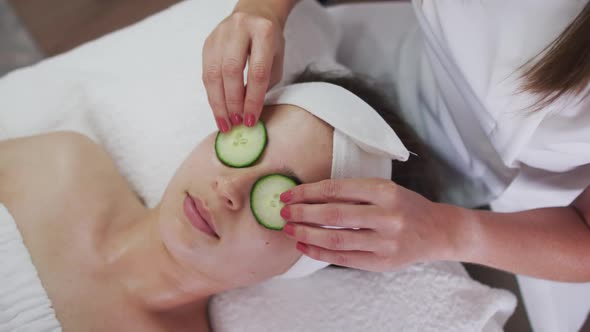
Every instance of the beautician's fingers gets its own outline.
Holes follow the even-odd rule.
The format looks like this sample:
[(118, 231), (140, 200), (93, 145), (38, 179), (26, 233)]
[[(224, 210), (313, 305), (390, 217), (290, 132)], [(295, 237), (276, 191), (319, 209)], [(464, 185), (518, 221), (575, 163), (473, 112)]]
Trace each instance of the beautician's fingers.
[(334, 226), (348, 228), (377, 229), (380, 225), (387, 225), (392, 218), (379, 207), (374, 205), (346, 204), (347, 203), (328, 203), (326, 204), (299, 204), (287, 205), (281, 209), (281, 215), (285, 220), (290, 222), (309, 223), (317, 225)]
[(238, 125), (242, 123), (243, 117), (244, 95), (245, 91), (243, 74), (248, 56), (248, 50), (250, 46), (250, 35), (245, 31), (236, 31), (231, 38), (227, 46), (223, 56), (222, 65), (223, 82), (226, 108), (232, 125)]
[[(281, 216), (290, 222), (285, 227), (285, 234), (298, 241), (298, 246), (310, 257), (337, 264), (373, 271), (383, 271), (401, 267), (416, 262), (456, 259), (459, 255), (457, 243), (461, 242), (465, 233), (459, 232), (453, 221), (456, 217), (456, 210), (449, 210), (448, 206), (430, 201), (417, 193), (386, 180), (366, 180), (341, 179), (297, 186), (281, 196), (281, 200), (296, 203), (285, 206), (281, 211)], [(360, 228), (359, 230), (341, 229), (317, 229), (316, 223), (354, 228)], [(373, 254), (368, 256), (359, 252)], [(321, 204), (308, 204), (313, 202)], [(363, 202), (370, 204), (357, 204)]]
[(306, 244), (298, 242), (296, 248), (304, 254), (314, 259), (341, 266), (376, 272), (382, 272), (391, 270), (391, 265), (387, 258), (375, 254), (371, 252), (361, 251), (342, 251), (332, 250), (316, 246)]
[(226, 108), (222, 68), (222, 58), (220, 55), (220, 49), (217, 41), (218, 35), (213, 34), (207, 38), (204, 46), (202, 55), (203, 61), (202, 66), (202, 79), (207, 93), (208, 101), (213, 111), (219, 131), (226, 132), (230, 130), (230, 119)]
[(385, 241), (382, 241), (378, 233), (372, 230), (358, 229), (360, 230), (340, 229), (327, 229), (308, 225), (293, 223), (289, 223), (283, 228), (283, 232), (292, 238), (304, 244), (313, 245), (333, 250), (342, 250), (347, 251), (358, 250), (374, 252), (380, 252), (386, 249)]
[[(206, 40), (203, 50), (203, 80), (211, 107), (220, 130), (226, 132), (230, 129), (232, 124), (243, 122), (249, 126), (253, 126), (258, 121), (263, 105), (265, 94), (269, 88), (280, 80), (282, 73), (284, 50), (284, 44), (282, 20), (274, 15), (266, 9), (254, 6), (233, 13), (219, 24)], [(246, 87), (244, 88), (243, 74), (246, 64), (248, 60), (248, 69)]]
[(244, 123), (248, 126), (254, 126), (258, 120), (262, 111), (265, 95), (268, 89), (279, 81), (282, 75), (284, 44), (283, 36), (279, 29), (270, 21), (263, 20), (250, 23), (257, 26), (252, 31), (252, 42), (248, 68), (246, 93), (244, 105)]
[(331, 179), (313, 183), (303, 184), (295, 187), (286, 192), (282, 193), (280, 197), (281, 201), (288, 204), (301, 203), (318, 203), (344, 201), (366, 203), (371, 203), (376, 205), (389, 206), (395, 201), (399, 188), (400, 187), (390, 180), (380, 179)]

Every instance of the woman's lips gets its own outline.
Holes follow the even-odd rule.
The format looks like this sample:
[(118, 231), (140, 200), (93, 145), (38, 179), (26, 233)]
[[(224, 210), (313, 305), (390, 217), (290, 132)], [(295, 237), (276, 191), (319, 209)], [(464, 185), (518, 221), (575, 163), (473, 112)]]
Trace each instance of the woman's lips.
[(213, 237), (219, 238), (211, 224), (207, 222), (206, 218), (202, 215), (200, 211), (205, 211), (199, 199), (194, 199), (191, 195), (187, 193), (183, 204), (184, 212), (187, 217), (190, 221), (193, 226), (203, 232)]

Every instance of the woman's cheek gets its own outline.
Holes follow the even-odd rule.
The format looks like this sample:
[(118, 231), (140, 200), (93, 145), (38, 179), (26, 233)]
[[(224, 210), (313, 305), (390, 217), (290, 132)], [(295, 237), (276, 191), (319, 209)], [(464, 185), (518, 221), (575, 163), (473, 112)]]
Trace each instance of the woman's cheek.
[(271, 259), (278, 258), (286, 254), (290, 249), (295, 247), (295, 242), (285, 236), (279, 231), (268, 230), (257, 224), (256, 224), (255, 228), (259, 228), (254, 236), (250, 237), (250, 242), (248, 246), (252, 251), (252, 254), (258, 257), (265, 257), (266, 260)]
[(265, 252), (269, 254), (270, 258), (268, 259), (277, 260), (278, 265), (283, 265), (294, 260), (294, 259), (299, 257), (300, 253), (295, 249), (296, 241), (289, 238), (279, 231), (269, 231), (275, 233), (264, 240), (265, 244)]

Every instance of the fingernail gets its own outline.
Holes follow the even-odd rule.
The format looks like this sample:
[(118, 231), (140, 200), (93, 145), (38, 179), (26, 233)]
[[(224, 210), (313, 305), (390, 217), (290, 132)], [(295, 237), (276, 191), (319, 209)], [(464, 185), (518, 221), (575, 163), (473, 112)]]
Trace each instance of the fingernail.
[(289, 190), (290, 191), (285, 192), (280, 195), (280, 200), (284, 203), (288, 203), (293, 197), (293, 192)]
[(287, 220), (291, 218), (291, 213), (289, 207), (283, 207), (280, 212), (280, 214), (283, 218), (283, 219)]
[(233, 125), (240, 125), (242, 123), (242, 119), (241, 115), (234, 113), (232, 113), (230, 117), (231, 121)]
[(224, 118), (217, 118), (216, 121), (219, 129), (224, 133), (228, 132), (229, 130), (229, 126), (227, 122)]
[(293, 225), (288, 223), (284, 226), (283, 231), (284, 232), (289, 235), (292, 236), (296, 235), (295, 234), (295, 229)]
[(307, 252), (309, 247), (306, 245), (300, 242), (297, 242), (296, 247), (296, 249), (304, 253), (306, 253)]
[(249, 113), (245, 115), (245, 124), (247, 127), (251, 127), (254, 126), (255, 122), (255, 116), (253, 114)]

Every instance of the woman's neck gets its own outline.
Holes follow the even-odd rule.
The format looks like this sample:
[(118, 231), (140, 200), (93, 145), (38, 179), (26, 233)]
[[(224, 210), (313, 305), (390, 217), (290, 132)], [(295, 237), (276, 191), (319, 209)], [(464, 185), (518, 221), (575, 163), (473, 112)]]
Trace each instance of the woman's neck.
[(106, 278), (118, 281), (129, 300), (147, 311), (163, 313), (184, 310), (188, 307), (193, 308), (197, 307), (200, 313), (206, 318), (207, 299), (219, 290), (214, 289), (214, 285), (205, 278), (188, 270), (175, 260), (169, 252), (161, 239), (158, 226), (158, 208), (149, 210), (145, 209), (119, 221), (114, 221), (107, 226), (102, 233), (100, 252), (103, 259), (101, 270), (105, 273)]

